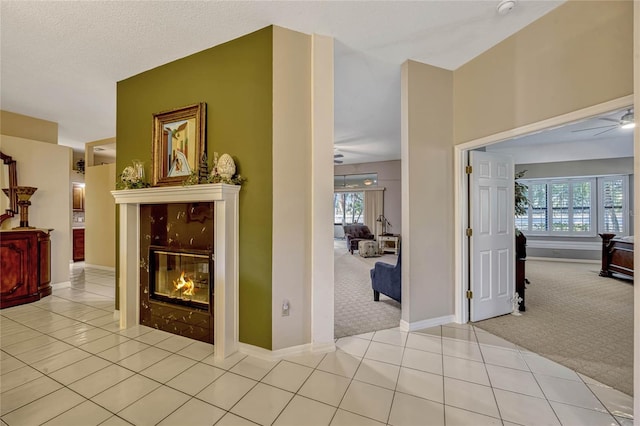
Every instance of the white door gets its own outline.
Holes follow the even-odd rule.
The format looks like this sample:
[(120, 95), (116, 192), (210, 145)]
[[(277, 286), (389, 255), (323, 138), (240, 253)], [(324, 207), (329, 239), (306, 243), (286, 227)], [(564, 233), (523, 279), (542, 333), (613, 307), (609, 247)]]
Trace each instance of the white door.
[(515, 285), (514, 184), (514, 165), (511, 157), (487, 152), (470, 151), (471, 172), (470, 177), (470, 226), (471, 232), (470, 243), (470, 321), (477, 321), (512, 312), (512, 298), (514, 294)]

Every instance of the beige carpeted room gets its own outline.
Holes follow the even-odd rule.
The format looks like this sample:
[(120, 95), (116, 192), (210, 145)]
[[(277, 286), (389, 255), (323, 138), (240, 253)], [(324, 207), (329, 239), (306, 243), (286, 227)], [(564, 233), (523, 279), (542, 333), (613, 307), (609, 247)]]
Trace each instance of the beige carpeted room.
[[(381, 293), (379, 301), (374, 301), (370, 272), (377, 261), (396, 266), (398, 256), (392, 249), (380, 251), (380, 233), (390, 234), (386, 238), (397, 238), (397, 248), (402, 246), (401, 231), (402, 227), (401, 214), (401, 160), (375, 161), (374, 149), (370, 147), (337, 143), (334, 153), (334, 324), (335, 338), (361, 334), (396, 327), (400, 324), (401, 310), (400, 303)], [(351, 255), (345, 235), (344, 225), (352, 223), (366, 224), (373, 237), (377, 255), (365, 258), (357, 249)]]
[(400, 322), (401, 310), (400, 303), (386, 296), (381, 294), (378, 302), (374, 301), (369, 272), (374, 266), (374, 262), (383, 262), (394, 265), (397, 261), (397, 256), (393, 254), (384, 254), (379, 257), (361, 257), (357, 252), (353, 255), (349, 253), (344, 240), (336, 239), (334, 243), (335, 302), (335, 338), (357, 335), (374, 331), (398, 327)]

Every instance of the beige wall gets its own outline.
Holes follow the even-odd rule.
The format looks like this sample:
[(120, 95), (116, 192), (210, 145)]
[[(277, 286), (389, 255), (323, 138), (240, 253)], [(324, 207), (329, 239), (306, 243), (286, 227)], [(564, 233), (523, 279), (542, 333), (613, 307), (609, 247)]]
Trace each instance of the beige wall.
[(116, 138), (115, 137), (90, 142), (87, 142), (85, 145), (84, 160), (85, 158), (85, 167), (96, 165), (105, 164), (115, 163), (115, 158), (107, 157), (103, 156), (99, 154), (95, 154), (94, 148), (99, 147), (105, 145), (110, 145), (115, 146), (116, 142)]
[[(453, 72), (411, 61), (402, 64), (402, 138), (401, 142), (402, 198), (402, 236), (403, 240), (402, 275), (402, 321), (409, 324), (427, 320), (451, 316), (454, 308), (453, 223), (454, 214), (453, 161)], [(448, 323), (452, 318), (442, 319)]]
[[(52, 284), (69, 281), (69, 265), (71, 258), (71, 225), (72, 209), (70, 176), (72, 153), (71, 148), (49, 143), (2, 135), (0, 139), (0, 144), (4, 153), (11, 156), (17, 161), (18, 184), (22, 186), (32, 186), (38, 188), (30, 200), (32, 204), (28, 211), (29, 217), (29, 225), (41, 228), (53, 228), (51, 235), (51, 262)], [(19, 226), (20, 219), (18, 215), (2, 223), (2, 229), (8, 229)]]
[[(312, 36), (273, 26), (273, 243), (272, 284), (272, 349), (277, 350), (311, 343), (315, 345), (329, 344), (333, 342), (333, 298), (333, 254), (331, 205), (323, 203), (324, 199), (330, 199), (332, 191), (333, 104), (333, 40), (326, 37)], [(282, 316), (283, 300), (289, 300), (289, 316)]]
[(392, 225), (387, 231), (393, 233), (400, 234), (402, 228), (401, 211), (401, 160), (393, 160), (391, 161), (338, 165), (334, 166), (334, 175), (362, 174), (369, 173), (377, 173), (378, 177), (378, 187), (385, 187), (384, 196), (384, 215)]
[[(272, 289), (272, 350), (288, 347), (311, 342), (310, 306), (311, 274), (311, 236), (309, 231), (311, 225), (311, 36), (278, 27), (273, 27), (273, 238)], [(284, 300), (289, 300), (290, 316), (282, 316), (282, 304)]]
[(115, 201), (110, 191), (115, 189), (116, 174), (115, 169), (115, 163), (110, 164), (87, 167), (85, 177), (85, 264), (111, 268), (115, 268), (115, 238), (116, 234), (115, 219)]
[(454, 134), (456, 144), (539, 121), (630, 94), (633, 90), (633, 21), (633, 1), (568, 1), (548, 14), (456, 70), (454, 74), (455, 87), (454, 108), (455, 125)]
[(58, 124), (54, 122), (35, 118), (7, 111), (0, 110), (0, 133), (4, 135), (19, 137), (27, 139), (56, 144), (58, 143)]
[(326, 201), (332, 199), (333, 189), (333, 178), (334, 106), (334, 38), (313, 34), (311, 38), (312, 42), (312, 145), (311, 168), (312, 184), (311, 188), (312, 218), (311, 273), (312, 297), (311, 304), (312, 342), (314, 349), (320, 350), (325, 345), (333, 346), (334, 336), (334, 267), (332, 203)]

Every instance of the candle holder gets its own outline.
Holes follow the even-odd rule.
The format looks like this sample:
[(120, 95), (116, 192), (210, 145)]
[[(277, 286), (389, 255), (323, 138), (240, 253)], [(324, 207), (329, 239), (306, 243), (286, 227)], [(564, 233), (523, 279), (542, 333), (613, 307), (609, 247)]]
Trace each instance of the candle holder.
[(31, 204), (30, 199), (37, 189), (38, 188), (33, 187), (23, 186), (16, 186), (15, 190), (18, 197), (18, 202), (20, 218), (20, 226), (12, 229), (36, 229), (28, 225), (28, 209)]

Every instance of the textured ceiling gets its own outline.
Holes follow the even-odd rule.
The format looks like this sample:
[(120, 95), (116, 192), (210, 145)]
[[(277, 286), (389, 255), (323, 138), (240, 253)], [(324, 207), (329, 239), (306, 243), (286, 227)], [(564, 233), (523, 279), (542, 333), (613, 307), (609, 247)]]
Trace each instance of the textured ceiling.
[(0, 105), (2, 109), (59, 123), (59, 143), (83, 151), (85, 143), (115, 136), (116, 82), (149, 69), (227, 41), (272, 24), (307, 33), (327, 35), (335, 38), (335, 143), (345, 155), (346, 163), (400, 158), (400, 63), (411, 59), (448, 69), (455, 69), (559, 5), (562, 1), (520, 1), (510, 15), (500, 17), (496, 12), (497, 1), (307, 1), (47, 1), (1, 1), (0, 8)]

